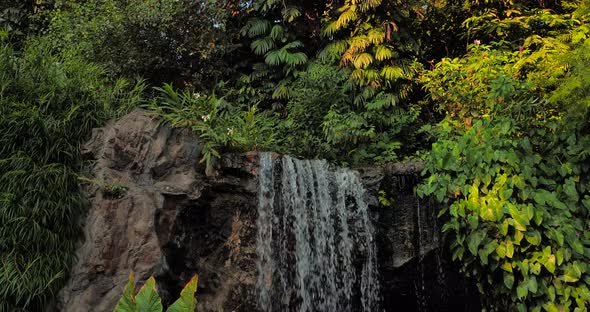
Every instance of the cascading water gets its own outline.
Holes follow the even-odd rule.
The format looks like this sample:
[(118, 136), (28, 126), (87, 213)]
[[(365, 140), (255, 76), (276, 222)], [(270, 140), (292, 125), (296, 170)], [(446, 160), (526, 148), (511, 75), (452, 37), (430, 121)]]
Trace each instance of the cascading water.
[(257, 263), (258, 277), (257, 281), (258, 303), (261, 310), (267, 312), (311, 312), (354, 311), (373, 312), (380, 311), (379, 287), (373, 226), (370, 219), (363, 186), (354, 171), (342, 169), (332, 171), (325, 160), (300, 160), (285, 156), (274, 159), (270, 153), (262, 153), (260, 157), (259, 174), (259, 195), (257, 229)]

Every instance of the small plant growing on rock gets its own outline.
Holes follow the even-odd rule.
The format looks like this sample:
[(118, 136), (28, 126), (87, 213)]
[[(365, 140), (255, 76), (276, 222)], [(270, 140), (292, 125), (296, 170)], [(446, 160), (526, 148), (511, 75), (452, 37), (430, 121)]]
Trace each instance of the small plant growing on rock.
[(102, 188), (104, 193), (107, 197), (120, 199), (120, 198), (124, 197), (124, 196), (129, 188), (127, 186), (115, 183), (115, 184), (106, 185)]
[(115, 181), (115, 182), (108, 184), (102, 186), (103, 194), (104, 192), (105, 197), (112, 198), (123, 198), (129, 189), (130, 188), (126, 186)]
[(81, 176), (79, 176), (78, 179), (81, 182), (96, 186), (100, 188), (106, 198), (114, 198), (119, 199), (123, 197), (130, 188), (122, 184), (116, 179), (109, 184), (100, 182), (100, 181)]
[(381, 207), (392, 207), (393, 203), (393, 199), (389, 196), (385, 190), (379, 190), (378, 195), (378, 199)]
[[(141, 288), (137, 294), (135, 294), (135, 283), (133, 273), (131, 273), (129, 279), (122, 296), (113, 312), (162, 312), (163, 310), (161, 299), (157, 292), (155, 279), (152, 275)], [(196, 302), (195, 293), (197, 289), (198, 278), (195, 274), (181, 291), (180, 298), (167, 308), (166, 312), (191, 312), (195, 311), (197, 300)]]

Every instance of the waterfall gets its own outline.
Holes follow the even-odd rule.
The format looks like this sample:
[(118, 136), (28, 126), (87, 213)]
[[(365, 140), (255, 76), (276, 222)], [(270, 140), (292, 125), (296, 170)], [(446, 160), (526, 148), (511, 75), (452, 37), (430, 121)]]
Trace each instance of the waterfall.
[(261, 153), (259, 169), (259, 195), (257, 227), (257, 264), (258, 276), (256, 285), (258, 304), (261, 310), (267, 312), (313, 312), (352, 311), (379, 312), (379, 287), (373, 226), (369, 214), (363, 186), (354, 171), (343, 169), (331, 170), (325, 160), (300, 160), (285, 156), (274, 159), (270, 153)]

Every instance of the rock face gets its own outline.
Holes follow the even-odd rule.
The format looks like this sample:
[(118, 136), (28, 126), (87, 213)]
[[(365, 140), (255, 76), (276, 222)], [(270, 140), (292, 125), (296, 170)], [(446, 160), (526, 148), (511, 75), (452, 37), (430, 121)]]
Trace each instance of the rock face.
[[(450, 255), (446, 253), (446, 248), (442, 248), (441, 223), (437, 216), (439, 208), (432, 200), (419, 198), (414, 194), (415, 187), (421, 182), (417, 174), (424, 168), (422, 163), (408, 163), (386, 166), (382, 168), (362, 168), (358, 169), (372, 200), (374, 219), (377, 231), (377, 244), (383, 303), (386, 311), (398, 311), (401, 305), (404, 311), (481, 311), (478, 292), (474, 285), (460, 276), (457, 265), (450, 261)], [(384, 202), (379, 208), (377, 200)]]
[(252, 311), (250, 298), (242, 292), (251, 289), (255, 279), (254, 261), (255, 257), (254, 226), (256, 207), (256, 185), (253, 179), (242, 179), (245, 172), (232, 169), (217, 179), (207, 179), (199, 163), (200, 146), (197, 137), (188, 131), (172, 129), (140, 109), (103, 128), (95, 130), (91, 139), (85, 147), (85, 153), (93, 162), (90, 172), (93, 181), (87, 187), (91, 205), (84, 224), (85, 239), (77, 250), (78, 261), (71, 270), (69, 282), (59, 295), (59, 311), (112, 311), (121, 294), (130, 272), (134, 272), (137, 281), (140, 285), (151, 275), (156, 276), (164, 302), (168, 302), (179, 293), (182, 286), (194, 273), (199, 272), (199, 311)]
[[(58, 306), (61, 311), (112, 311), (121, 294), (130, 272), (134, 272), (138, 284), (142, 284), (151, 275), (155, 276), (165, 305), (175, 299), (184, 285), (193, 274), (199, 274), (198, 311), (259, 311), (256, 305), (256, 238), (258, 153), (224, 155), (217, 167), (218, 173), (214, 178), (205, 176), (204, 167), (199, 162), (200, 147), (198, 138), (189, 131), (173, 129), (140, 109), (96, 131), (83, 150), (92, 164), (88, 173), (92, 181), (86, 189), (90, 202), (90, 208), (84, 222), (85, 239), (81, 242), (77, 252), (78, 260), (71, 270), (69, 282), (59, 294)], [(415, 173), (421, 170), (421, 163), (359, 169), (370, 196), (369, 202), (377, 231), (377, 251), (385, 311), (396, 311), (402, 303), (406, 311), (465, 311), (477, 309), (477, 300), (470, 306), (473, 296), (470, 289), (459, 279), (455, 269), (441, 252), (434, 206), (418, 201), (412, 191), (417, 181)], [(452, 299), (445, 293), (429, 290), (442, 287), (454, 293)], [(390, 201), (390, 207), (380, 206), (379, 201)]]

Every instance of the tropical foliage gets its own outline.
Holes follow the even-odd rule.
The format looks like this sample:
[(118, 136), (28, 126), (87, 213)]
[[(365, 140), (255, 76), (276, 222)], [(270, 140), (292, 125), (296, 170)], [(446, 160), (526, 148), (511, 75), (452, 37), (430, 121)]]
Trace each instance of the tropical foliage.
[(435, 69), (424, 76), (423, 81), (431, 97), (449, 115), (436, 129), (439, 139), (433, 145), (425, 168), (429, 175), (419, 191), (449, 205), (442, 213), (450, 218), (442, 230), (449, 234), (454, 258), (461, 261), (465, 273), (476, 278), (487, 307), (495, 311), (513, 310), (524, 311), (585, 311), (590, 303), (590, 251), (589, 221), (590, 207), (590, 183), (588, 179), (590, 142), (588, 93), (580, 91), (589, 87), (587, 63), (590, 43), (587, 39), (588, 31), (584, 21), (588, 18), (586, 6), (573, 13), (575, 23), (570, 20), (571, 27), (544, 37), (534, 34), (524, 40), (520, 49), (513, 52), (511, 43), (499, 44), (498, 48), (475, 44), (465, 58), (442, 60)]
[(220, 149), (239, 151), (269, 149), (276, 145), (276, 136), (273, 132), (276, 123), (274, 119), (266, 113), (259, 113), (255, 105), (243, 108), (229, 102), (232, 94), (221, 96), (216, 95), (215, 91), (208, 95), (186, 91), (179, 94), (171, 85), (165, 84), (163, 88), (155, 88), (161, 95), (153, 101), (149, 108), (169, 122), (172, 126), (191, 129), (197, 133), (202, 141), (203, 151), (203, 157), (201, 163), (205, 163), (207, 175), (214, 175), (214, 161), (220, 157)]
[(85, 62), (75, 51), (60, 53), (55, 51), (47, 41), (39, 39), (27, 42), (21, 52), (16, 51), (4, 41), (0, 42), (0, 165), (0, 284), (0, 311), (39, 310), (62, 286), (73, 259), (75, 243), (80, 234), (77, 218), (84, 212), (84, 200), (79, 191), (78, 175), (81, 167), (80, 144), (87, 139), (91, 129), (112, 118), (121, 115), (139, 103), (143, 89), (142, 84), (134, 85), (122, 79), (111, 84), (99, 67)]
[[(589, 0), (547, 1), (407, 1), (359, 0), (324, 1), (258, 0), (251, 1), (133, 0), (37, 0), (20, 3), (0, 0), (0, 199), (0, 311), (36, 311), (49, 302), (64, 283), (79, 233), (78, 219), (84, 211), (84, 200), (79, 191), (81, 166), (80, 146), (92, 129), (140, 104), (173, 126), (193, 129), (203, 142), (202, 166), (208, 175), (214, 175), (216, 161), (225, 151), (272, 150), (354, 166), (413, 159), (426, 159), (425, 181), (417, 192), (442, 202), (445, 233), (455, 259), (461, 262), (464, 273), (478, 280), (487, 310), (583, 311), (589, 303), (589, 226), (590, 77)], [(125, 300), (134, 312), (144, 297), (157, 304), (153, 279), (137, 295), (128, 287)], [(123, 195), (126, 187), (115, 184), (103, 187), (113, 198)], [(138, 85), (128, 82), (138, 76), (144, 77)]]
[(47, 36), (59, 49), (69, 49), (72, 45), (81, 46), (84, 57), (105, 67), (111, 75), (133, 78), (139, 75), (153, 83), (172, 82), (181, 85), (194, 83), (200, 87), (213, 86), (210, 82), (222, 79), (228, 73), (220, 70), (224, 68), (227, 72), (228, 67), (222, 63), (222, 56), (230, 47), (231, 37), (226, 36), (225, 30), (228, 11), (232, 6), (231, 2), (220, 4), (210, 1), (174, 0), (136, 0), (130, 1), (108, 0), (72, 1), (57, 1), (51, 11), (47, 13), (51, 21), (47, 29)]
[[(162, 312), (163, 308), (161, 300), (157, 292), (155, 279), (152, 275), (140, 289), (136, 294), (135, 291), (135, 281), (133, 273), (130, 273), (129, 280), (124, 289), (123, 295), (114, 310), (114, 312)], [(189, 281), (182, 290), (178, 299), (168, 307), (167, 312), (191, 312), (195, 311), (197, 302), (195, 298), (195, 294), (197, 290), (198, 278), (196, 274)]]

